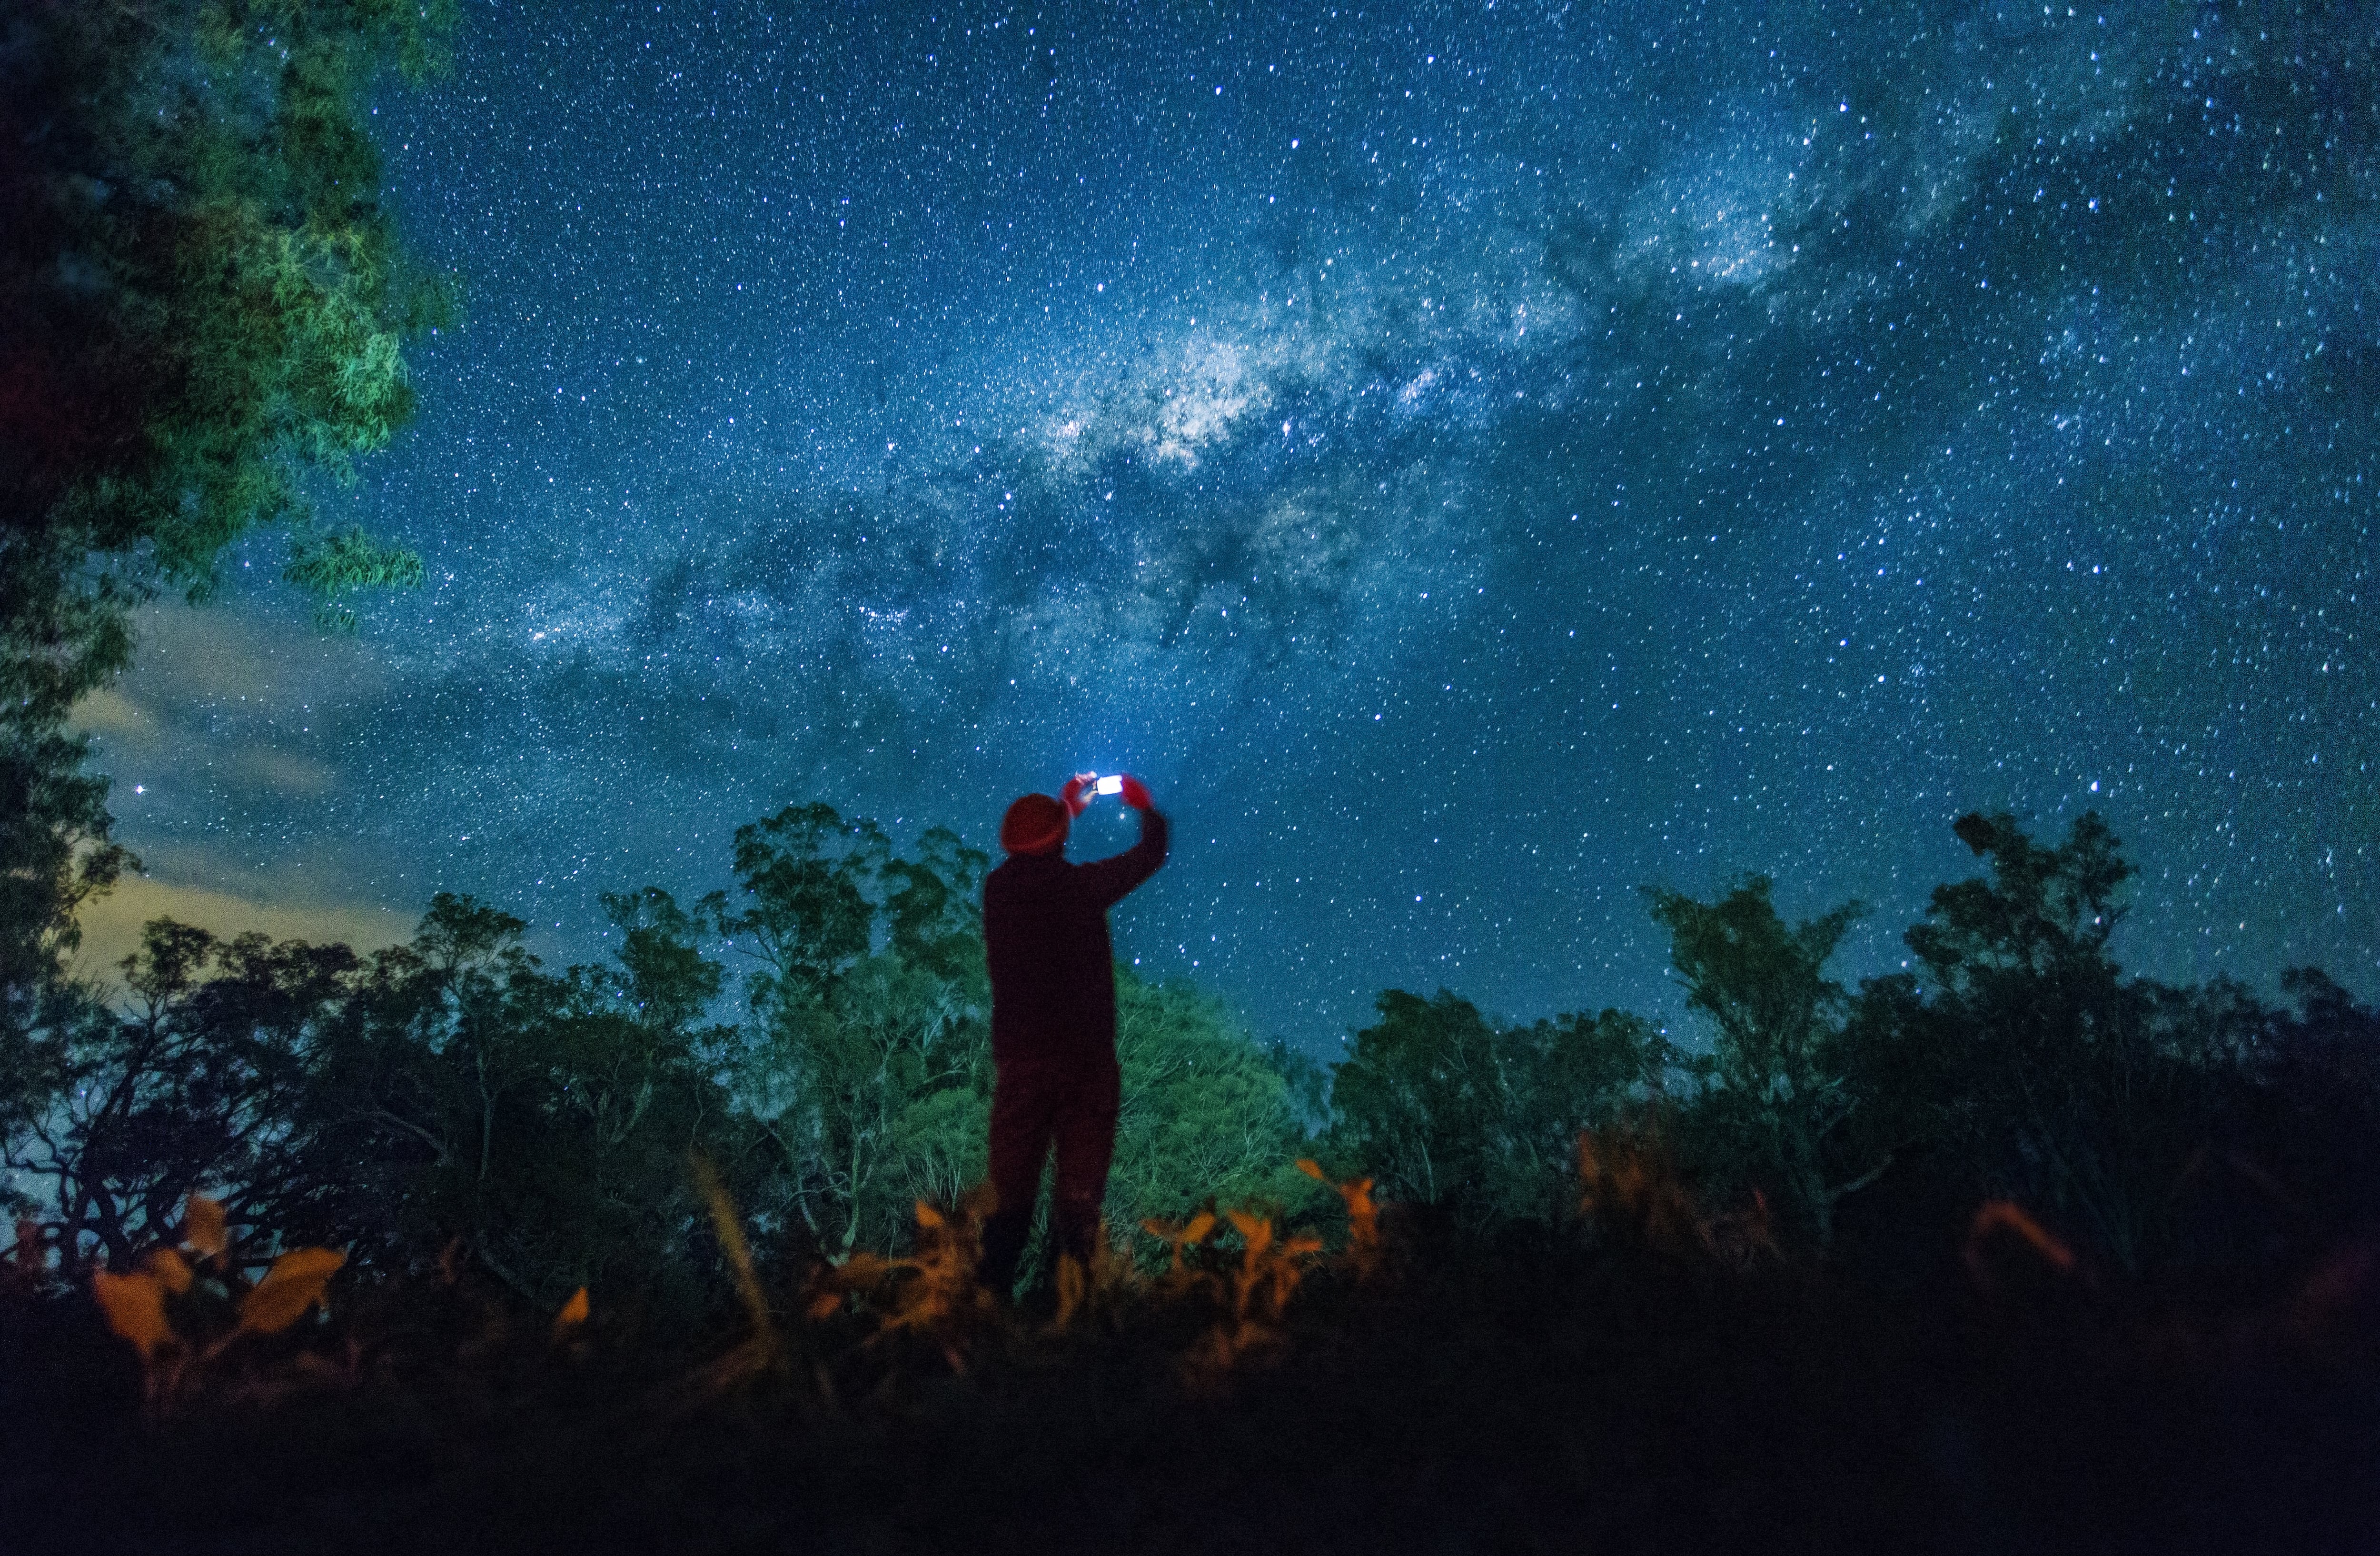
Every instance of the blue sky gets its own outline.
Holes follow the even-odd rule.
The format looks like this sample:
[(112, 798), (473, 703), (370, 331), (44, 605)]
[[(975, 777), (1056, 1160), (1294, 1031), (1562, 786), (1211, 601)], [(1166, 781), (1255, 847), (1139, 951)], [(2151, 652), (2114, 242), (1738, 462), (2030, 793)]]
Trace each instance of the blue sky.
[[(2169, 977), (2270, 979), (2307, 961), (2374, 988), (2380, 698), (2366, 638), (2379, 388), (2373, 127), (2350, 36), (2250, 39), (2192, 9), (1911, 6), (882, 8), (468, 4), (452, 79), (374, 99), (394, 196), (419, 252), (462, 281), (468, 319), (415, 353), (422, 419), (327, 508), (422, 552), (430, 585), (372, 607), (357, 639), (323, 640), (252, 541), (218, 605), (152, 610), (140, 668), (91, 708), (128, 838), (152, 867), (114, 907), (368, 939), (403, 934), (435, 889), (472, 891), (525, 915), (559, 960), (596, 954), (599, 890), (722, 886), (733, 827), (796, 800), (988, 841), (1006, 799), (1085, 766), (1141, 772), (1178, 821), (1175, 862), (1117, 916), (1124, 954), (1225, 993), (1259, 1029), (1327, 1050), (1385, 987), (1452, 988), (1502, 1013), (1664, 1004), (1665, 956), (1636, 888), (1771, 873), (1789, 914), (1869, 900), (1842, 971), (1890, 966), (1932, 884), (1973, 872), (1951, 820), (2004, 807), (2049, 836), (2095, 807), (2141, 866), (2126, 960)], [(1128, 825), (1095, 812), (1077, 849), (1123, 845)]]

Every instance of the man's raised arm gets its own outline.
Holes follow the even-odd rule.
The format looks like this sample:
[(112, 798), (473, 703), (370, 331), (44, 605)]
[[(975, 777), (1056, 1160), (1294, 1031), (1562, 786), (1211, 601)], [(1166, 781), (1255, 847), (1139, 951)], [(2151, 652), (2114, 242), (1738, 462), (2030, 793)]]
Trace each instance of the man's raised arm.
[(1141, 835), (1136, 845), (1124, 853), (1081, 866), (1077, 877), (1104, 911), (1142, 883), (1160, 867), (1167, 857), (1170, 828), (1164, 816), (1155, 808), (1150, 793), (1137, 778), (1125, 776), (1120, 798), (1140, 813)]

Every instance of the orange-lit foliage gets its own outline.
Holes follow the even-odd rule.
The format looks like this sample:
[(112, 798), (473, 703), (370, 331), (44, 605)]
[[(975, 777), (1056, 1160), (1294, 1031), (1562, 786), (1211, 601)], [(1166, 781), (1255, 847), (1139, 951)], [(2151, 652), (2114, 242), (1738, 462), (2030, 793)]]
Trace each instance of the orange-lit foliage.
[(1711, 1247), (1710, 1229), (1700, 1214), (1664, 1142), (1655, 1131), (1581, 1131), (1577, 1148), (1581, 1193), (1579, 1212), (1615, 1240), (1673, 1254)]
[(179, 1295), (186, 1294), (194, 1282), (195, 1276), (188, 1264), (175, 1249), (162, 1248), (150, 1253), (145, 1262), (148, 1272), (171, 1295)]
[(1232, 1307), (1235, 1319), (1277, 1320), (1303, 1277), (1305, 1261), (1323, 1249), (1322, 1239), (1310, 1234), (1277, 1238), (1271, 1220), (1234, 1210), (1226, 1215), (1244, 1241), (1242, 1262), (1232, 1275)]
[(1739, 1268), (1747, 1268), (1765, 1259), (1774, 1259), (1782, 1257), (1775, 1234), (1767, 1197), (1762, 1190), (1755, 1188), (1750, 1207), (1741, 1211), (1720, 1213), (1708, 1218), (1704, 1228), (1705, 1242), (1712, 1253), (1722, 1261)]
[(275, 1334), (294, 1324), (306, 1311), (320, 1302), (330, 1276), (345, 1264), (346, 1255), (321, 1247), (293, 1250), (276, 1259), (255, 1287), (244, 1295), (239, 1303), (240, 1330), (250, 1332)]
[(1083, 1316), (1095, 1311), (1113, 1314), (1123, 1303), (1143, 1292), (1145, 1284), (1128, 1258), (1119, 1256), (1112, 1247), (1103, 1221), (1092, 1243), (1092, 1256), (1087, 1265), (1062, 1254), (1058, 1260), (1054, 1276), (1058, 1304), (1051, 1329), (1058, 1333), (1067, 1332)]
[(1167, 1246), (1171, 1263), (1164, 1278), (1170, 1289), (1177, 1292), (1211, 1276), (1185, 1264), (1184, 1250), (1203, 1244), (1220, 1223), (1211, 1210), (1201, 1210), (1183, 1222), (1175, 1223), (1154, 1218), (1143, 1220), (1143, 1230)]
[(1996, 1284), (1985, 1252), (1997, 1234), (2012, 1234), (2046, 1265), (2061, 1275), (2077, 1270), (2077, 1258), (2065, 1243), (2043, 1228), (2034, 1218), (2011, 1200), (1996, 1199), (1984, 1202), (1973, 1219), (1963, 1251), (1964, 1261), (1976, 1282), (1988, 1288)]
[(1058, 1303), (1052, 1324), (1055, 1332), (1062, 1333), (1071, 1328), (1075, 1319), (1082, 1313), (1090, 1296), (1093, 1277), (1081, 1262), (1069, 1253), (1060, 1257), (1055, 1273), (1055, 1282)]
[(1658, 1131), (1639, 1127), (1582, 1132), (1578, 1139), (1579, 1211), (1604, 1237), (1619, 1245), (1649, 1249), (1672, 1256), (1699, 1252), (1739, 1269), (1780, 1257), (1767, 1194), (1755, 1187), (1748, 1207), (1706, 1215), (1696, 1203)]
[(819, 1290), (809, 1306), (812, 1318), (822, 1319), (840, 1311), (851, 1296), (866, 1298), (882, 1317), (878, 1331), (931, 1330), (975, 1306), (979, 1293), (974, 1276), (978, 1241), (974, 1217), (962, 1213), (953, 1218), (922, 1199), (916, 1202), (917, 1252), (905, 1257), (891, 1257), (862, 1250), (821, 1272)]
[[(1192, 1319), (1197, 1338), (1182, 1358), (1190, 1380), (1209, 1383), (1284, 1344), (1288, 1307), (1326, 1247), (1322, 1236), (1283, 1229), (1257, 1209), (1208, 1209), (1177, 1222), (1145, 1220), (1141, 1229), (1167, 1250), (1163, 1273), (1146, 1282), (1099, 1238), (1091, 1265), (1060, 1259), (1050, 1336), (1069, 1334), (1100, 1313), (1113, 1329), (1166, 1307)], [(112, 1328), (141, 1354), (153, 1400), (167, 1397), (241, 1335), (281, 1332), (319, 1302), (344, 1256), (320, 1248), (284, 1253), (251, 1287), (236, 1274), (231, 1234), (218, 1206), (194, 1196), (186, 1217), (183, 1247), (155, 1249), (134, 1272), (98, 1271), (92, 1287)], [(963, 1375), (976, 1348), (989, 1341), (1025, 1339), (1028, 1329), (977, 1281), (983, 1204), (979, 1195), (950, 1210), (917, 1201), (915, 1248), (902, 1257), (862, 1250), (817, 1270), (801, 1306), (813, 1323), (848, 1317), (858, 1355), (906, 1334)], [(1738, 1267), (1778, 1254), (1765, 1197), (1755, 1191), (1744, 1211), (1706, 1217), (1695, 1207), (1659, 1134), (1648, 1129), (1617, 1129), (1578, 1136), (1579, 1210), (1607, 1240), (1673, 1254), (1698, 1253)], [(708, 1393), (786, 1372), (789, 1342), (831, 1398), (835, 1390), (824, 1356), (807, 1341), (780, 1334), (735, 1210), (716, 1173), (698, 1155), (689, 1165), (749, 1324), (742, 1342), (688, 1380)], [(1348, 1221), (1347, 1245), (1330, 1263), (1365, 1280), (1377, 1274), (1382, 1255), (1379, 1211), (1368, 1176), (1336, 1183), (1311, 1159), (1296, 1166), (1340, 1195)], [(1979, 1211), (1969, 1240), (1969, 1261), (1981, 1271), (1979, 1246), (1997, 1233), (2013, 1234), (2058, 1270), (2073, 1268), (2073, 1255), (2013, 1205), (1995, 1201)], [(550, 1320), (552, 1344), (580, 1348), (592, 1307), (582, 1285)], [(179, 1306), (200, 1302), (210, 1289), (230, 1308), (203, 1346), (185, 1335), (210, 1331)], [(464, 1250), (457, 1242), (440, 1263), (441, 1284), (451, 1289), (459, 1279)], [(19, 1232), (17, 1263), (41, 1257), (37, 1232)], [(221, 1272), (202, 1281), (193, 1258)]]
[[(1145, 1221), (1142, 1229), (1169, 1248), (1169, 1268), (1153, 1284), (1144, 1281), (1100, 1233), (1089, 1264), (1061, 1257), (1054, 1270), (1055, 1308), (1046, 1332), (1061, 1336), (1078, 1329), (1093, 1314), (1104, 1314), (1112, 1326), (1153, 1302), (1212, 1315), (1188, 1359), (1193, 1375), (1210, 1374), (1279, 1341), (1285, 1307), (1323, 1242), (1313, 1234), (1281, 1235), (1269, 1217), (1248, 1211), (1201, 1210), (1181, 1222)], [(976, 1278), (982, 1205), (972, 1200), (953, 1213), (918, 1202), (917, 1250), (905, 1258), (861, 1251), (816, 1273), (806, 1309), (816, 1322), (847, 1316), (864, 1322), (863, 1351), (905, 1332), (921, 1339), (961, 1373), (972, 1347), (997, 1334), (1023, 1335), (1017, 1315), (996, 1301)], [(1374, 1241), (1366, 1185), (1351, 1185), (1348, 1191), (1364, 1210), (1365, 1247)], [(1216, 1240), (1228, 1231), (1240, 1239), (1235, 1259)]]
[(30, 1219), (18, 1219), (15, 1228), (16, 1238), (8, 1256), (9, 1274), (15, 1281), (30, 1285), (47, 1267), (47, 1246), (39, 1222)]
[(1241, 1258), (1236, 1267), (1227, 1267), (1208, 1289), (1220, 1289), (1222, 1311), (1187, 1358), (1193, 1378), (1226, 1371), (1252, 1353), (1270, 1351), (1283, 1339), (1281, 1322), (1289, 1298), (1302, 1280), (1306, 1263), (1324, 1247), (1321, 1238), (1307, 1234), (1279, 1238), (1269, 1218), (1232, 1210), (1225, 1217), (1242, 1239)]
[[(1323, 1261), (1325, 1240), (1255, 1209), (1201, 1209), (1178, 1222), (1150, 1219), (1141, 1228), (1167, 1250), (1163, 1273), (1145, 1281), (1100, 1238), (1092, 1262), (1058, 1261), (1054, 1317), (1036, 1327), (992, 1296), (976, 1278), (984, 1197), (947, 1209), (917, 1201), (915, 1249), (898, 1258), (864, 1250), (816, 1272), (801, 1306), (814, 1323), (844, 1319), (820, 1347), (806, 1331), (782, 1335), (764, 1295), (735, 1209), (716, 1175), (698, 1159), (692, 1169), (750, 1323), (737, 1347), (686, 1380), (692, 1396), (747, 1382), (811, 1376), (832, 1402), (841, 1368), (867, 1355), (888, 1382), (917, 1358), (937, 1356), (964, 1375), (981, 1347), (1041, 1346), (1099, 1323), (1112, 1332), (1195, 1334), (1178, 1360), (1186, 1383), (1203, 1389), (1278, 1355), (1289, 1341), (1288, 1309), (1309, 1272), (1322, 1264), (1370, 1276), (1381, 1254), (1378, 1213), (1367, 1178), (1333, 1185), (1349, 1214), (1349, 1243), (1336, 1259)], [(140, 1353), (152, 1405), (172, 1402), (216, 1377), (207, 1369), (243, 1336), (284, 1332), (321, 1301), (344, 1256), (328, 1249), (287, 1251), (249, 1284), (219, 1207), (194, 1196), (180, 1247), (154, 1248), (132, 1270), (97, 1270), (91, 1289), (111, 1329)], [(1580, 1211), (1612, 1246), (1710, 1258), (1737, 1269), (1778, 1255), (1766, 1197), (1755, 1189), (1745, 1210), (1706, 1216), (1697, 1210), (1658, 1133), (1619, 1129), (1579, 1135)], [(1995, 1287), (2033, 1263), (2062, 1276), (2089, 1277), (2076, 1253), (2012, 1201), (1993, 1199), (1976, 1210), (1965, 1242), (1964, 1259), (1979, 1282)], [(2359, 1245), (2321, 1268), (2307, 1282), (2288, 1319), (2300, 1338), (2347, 1345), (2380, 1270), (2380, 1250)], [(250, 1356), (232, 1384), (251, 1398), (360, 1375), (352, 1341), (345, 1363), (330, 1353)], [(551, 1319), (550, 1343), (556, 1355), (583, 1355), (592, 1302), (582, 1285)], [(39, 1232), (19, 1231), (14, 1263), (41, 1258)], [(442, 1285), (451, 1291), (460, 1274), (459, 1244), (442, 1264)], [(468, 1363), (492, 1348), (473, 1342), (456, 1354)], [(1300, 1169), (1327, 1184), (1331, 1181), (1309, 1160)], [(889, 1344), (893, 1336), (912, 1337), (916, 1350)]]
[(1342, 1198), (1348, 1219), (1349, 1242), (1343, 1258), (1359, 1277), (1370, 1275), (1378, 1266), (1378, 1210), (1371, 1194), (1375, 1180), (1367, 1176), (1341, 1183), (1332, 1181), (1314, 1160), (1301, 1158), (1295, 1164), (1299, 1171), (1332, 1188)]
[[(294, 1249), (274, 1258), (261, 1278), (250, 1286), (232, 1266), (227, 1222), (220, 1203), (193, 1193), (186, 1206), (184, 1247), (215, 1264), (219, 1281), (201, 1288), (188, 1261), (174, 1247), (152, 1249), (137, 1270), (121, 1274), (103, 1269), (93, 1272), (92, 1292), (111, 1329), (140, 1353), (149, 1398), (154, 1403), (170, 1398), (192, 1370), (215, 1361), (242, 1335), (269, 1335), (285, 1331), (323, 1299), (329, 1278), (346, 1263), (345, 1254), (322, 1248)], [(168, 1297), (179, 1303), (188, 1336), (177, 1329), (167, 1310)], [(194, 1337), (216, 1331), (213, 1341), (201, 1346)], [(232, 1322), (225, 1325), (220, 1308), (227, 1301)]]
[(916, 1202), (916, 1252), (906, 1257), (889, 1257), (862, 1249), (837, 1265), (823, 1266), (816, 1275), (807, 1310), (813, 1321), (824, 1321), (848, 1310), (876, 1320), (862, 1344), (873, 1346), (889, 1335), (906, 1333), (917, 1336), (941, 1354), (954, 1371), (965, 1373), (967, 1346), (993, 1320), (994, 1298), (976, 1279), (985, 1196), (979, 1192), (948, 1213), (921, 1199)]
[(145, 1366), (153, 1368), (163, 1352), (181, 1344), (164, 1313), (165, 1282), (154, 1270), (121, 1276), (102, 1269), (93, 1273), (93, 1292), (112, 1330), (137, 1348)]
[(218, 1258), (227, 1251), (229, 1241), (226, 1215), (221, 1204), (205, 1197), (193, 1194), (188, 1198), (182, 1243), (201, 1257)]
[(723, 1389), (779, 1367), (783, 1355), (772, 1319), (755, 1270), (735, 1208), (711, 1164), (698, 1151), (689, 1157), (691, 1174), (711, 1217), (714, 1233), (735, 1275), (737, 1291), (751, 1328), (746, 1340), (706, 1369), (701, 1381), (713, 1390)]

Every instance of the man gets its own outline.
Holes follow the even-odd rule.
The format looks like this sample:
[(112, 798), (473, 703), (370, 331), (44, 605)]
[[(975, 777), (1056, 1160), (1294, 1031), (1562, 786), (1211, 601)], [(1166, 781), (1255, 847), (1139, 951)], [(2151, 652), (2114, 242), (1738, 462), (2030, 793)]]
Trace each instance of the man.
[(992, 1293), (1005, 1299), (1014, 1285), (1045, 1159), (1054, 1143), (1057, 1161), (1051, 1222), (1059, 1252), (1088, 1263), (1096, 1238), (1120, 1102), (1112, 952), (1106, 910), (1154, 873), (1167, 856), (1168, 826), (1144, 784), (1130, 775), (1121, 779), (1122, 802), (1140, 812), (1140, 840), (1123, 855), (1077, 866), (1062, 854), (1073, 818), (1087, 807), (1093, 774), (1069, 779), (1059, 797), (1026, 794), (1009, 806), (1000, 832), (1006, 860), (987, 877), (984, 888), (984, 929), (992, 996), (991, 1040), (997, 1075), (989, 1144), (995, 1208), (985, 1227), (980, 1275)]

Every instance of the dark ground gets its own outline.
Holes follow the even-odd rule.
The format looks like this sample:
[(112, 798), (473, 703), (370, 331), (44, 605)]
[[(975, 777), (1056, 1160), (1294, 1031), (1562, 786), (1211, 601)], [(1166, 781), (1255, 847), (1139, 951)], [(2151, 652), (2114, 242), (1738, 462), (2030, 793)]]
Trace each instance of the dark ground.
[(1208, 1319), (1190, 1303), (1111, 1305), (1062, 1335), (1022, 1321), (973, 1334), (960, 1378), (931, 1342), (859, 1343), (857, 1320), (787, 1319), (787, 1362), (721, 1391), (693, 1381), (736, 1337), (674, 1346), (620, 1319), (557, 1349), (542, 1322), (462, 1287), (333, 1294), (336, 1319), (279, 1349), (144, 1413), (138, 1364), (83, 1296), (7, 1299), (1, 1499), (10, 1550), (271, 1550), (1399, 1551), (2365, 1551), (2380, 1550), (2380, 1356), (2375, 1245), (2346, 1243), (2239, 1281), (2175, 1287), (2054, 1273), (2016, 1247), (1890, 1279), (1591, 1249), (1540, 1233), (1460, 1253), (1412, 1254), (1366, 1282), (1319, 1270), (1293, 1299), (1280, 1345), (1220, 1375), (1184, 1366)]

